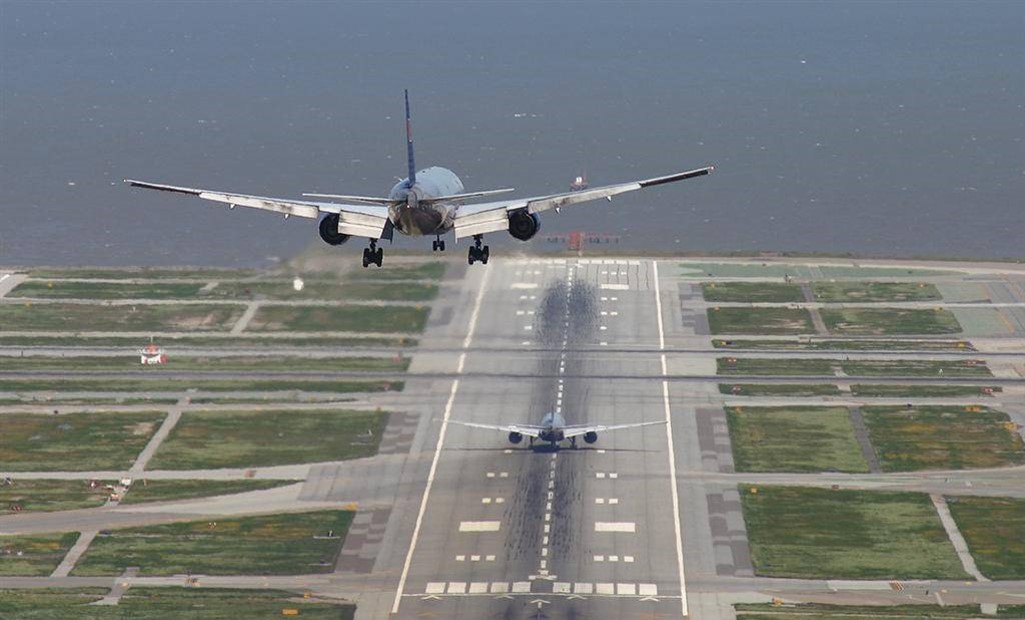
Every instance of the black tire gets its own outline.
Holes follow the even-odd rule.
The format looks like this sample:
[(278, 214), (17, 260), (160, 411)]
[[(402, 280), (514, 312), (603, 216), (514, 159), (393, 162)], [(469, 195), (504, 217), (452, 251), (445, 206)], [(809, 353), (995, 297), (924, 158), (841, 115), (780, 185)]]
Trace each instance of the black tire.
[(438, 243), (439, 251), (440, 251), (444, 252), (446, 248), (444, 240), (440, 240)]
[(470, 247), (468, 253), (468, 264), (473, 265), (476, 259), (476, 248)]
[(383, 248), (378, 248), (375, 254), (373, 262), (379, 267), (381, 267), (383, 263)]
[(480, 259), (483, 264), (487, 264), (489, 259), (490, 252), (489, 250), (489, 246), (484, 246), (481, 255)]
[(367, 268), (370, 263), (370, 256), (369, 249), (364, 248), (362, 260), (362, 264), (363, 268)]

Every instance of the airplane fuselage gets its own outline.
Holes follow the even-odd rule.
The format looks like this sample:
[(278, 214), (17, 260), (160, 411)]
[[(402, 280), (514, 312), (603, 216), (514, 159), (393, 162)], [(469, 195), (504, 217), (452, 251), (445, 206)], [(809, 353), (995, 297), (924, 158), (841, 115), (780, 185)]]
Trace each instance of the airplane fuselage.
[(417, 172), (415, 183), (410, 187), (408, 177), (398, 182), (391, 190), (388, 197), (393, 200), (401, 202), (389, 208), (389, 217), (394, 227), (404, 234), (410, 236), (439, 235), (451, 231), (457, 207), (456, 205), (435, 202), (428, 200), (436, 197), (457, 195), (464, 191), (464, 187), (458, 176), (450, 170), (442, 167), (431, 167)]
[(563, 416), (555, 412), (551, 412), (544, 415), (540, 423), (545, 429), (539, 435), (539, 440), (555, 443), (561, 442), (564, 438), (563, 428), (567, 425)]

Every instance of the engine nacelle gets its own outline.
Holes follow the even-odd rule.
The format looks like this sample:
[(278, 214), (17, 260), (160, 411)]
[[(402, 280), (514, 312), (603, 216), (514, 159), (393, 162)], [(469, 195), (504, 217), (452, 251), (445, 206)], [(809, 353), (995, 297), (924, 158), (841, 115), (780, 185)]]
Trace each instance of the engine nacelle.
[(514, 211), (509, 214), (509, 233), (515, 238), (521, 241), (525, 241), (529, 240), (535, 236), (539, 230), (541, 225), (540, 218), (537, 214), (528, 213), (525, 208), (520, 210)]
[(583, 435), (584, 441), (589, 444), (592, 444), (596, 442), (598, 438), (598, 434), (594, 431), (590, 431)]
[(346, 242), (351, 236), (338, 232), (339, 214), (329, 214), (320, 221), (319, 228), (319, 233), (323, 241), (331, 245), (340, 245)]
[(514, 444), (520, 443), (523, 439), (523, 434), (516, 432), (510, 432), (508, 436), (509, 441)]

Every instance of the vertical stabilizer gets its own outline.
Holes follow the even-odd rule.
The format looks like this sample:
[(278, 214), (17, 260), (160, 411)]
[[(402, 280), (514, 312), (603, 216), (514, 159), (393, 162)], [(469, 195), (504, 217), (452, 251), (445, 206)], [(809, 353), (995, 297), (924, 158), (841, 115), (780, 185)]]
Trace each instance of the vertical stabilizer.
[(405, 111), (406, 123), (407, 145), (408, 178), (410, 187), (414, 185), (416, 181), (415, 170), (414, 153), (412, 127), (410, 113), (408, 89), (404, 91), (405, 97)]

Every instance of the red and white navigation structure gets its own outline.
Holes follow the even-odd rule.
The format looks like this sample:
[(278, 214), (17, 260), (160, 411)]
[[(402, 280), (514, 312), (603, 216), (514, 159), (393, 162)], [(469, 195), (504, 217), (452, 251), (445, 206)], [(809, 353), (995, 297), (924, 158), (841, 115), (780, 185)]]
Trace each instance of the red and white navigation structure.
[(140, 363), (143, 365), (157, 365), (166, 363), (168, 359), (162, 348), (158, 345), (156, 343), (150, 342), (147, 346), (140, 350)]

